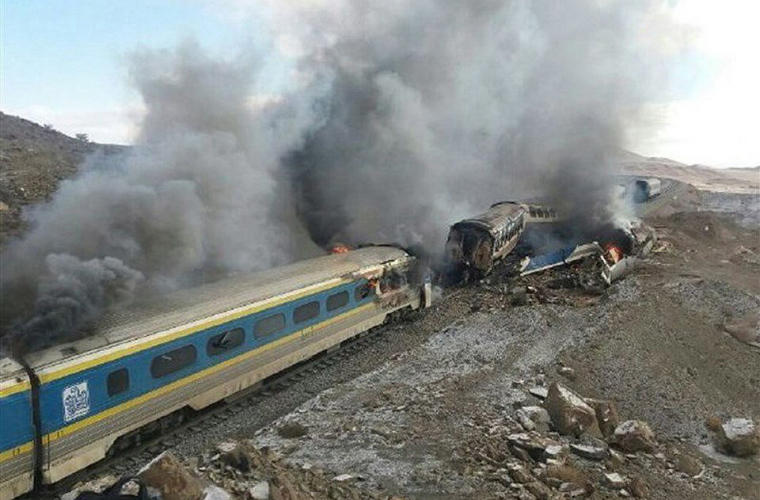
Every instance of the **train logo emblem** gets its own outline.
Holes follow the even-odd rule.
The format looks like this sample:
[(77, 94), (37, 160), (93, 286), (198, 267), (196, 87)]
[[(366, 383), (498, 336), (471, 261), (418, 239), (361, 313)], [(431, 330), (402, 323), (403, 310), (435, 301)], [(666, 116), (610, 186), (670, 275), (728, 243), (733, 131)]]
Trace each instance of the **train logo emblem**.
[(64, 420), (67, 422), (85, 415), (89, 413), (90, 409), (90, 400), (88, 386), (86, 381), (65, 388), (62, 395), (64, 412)]

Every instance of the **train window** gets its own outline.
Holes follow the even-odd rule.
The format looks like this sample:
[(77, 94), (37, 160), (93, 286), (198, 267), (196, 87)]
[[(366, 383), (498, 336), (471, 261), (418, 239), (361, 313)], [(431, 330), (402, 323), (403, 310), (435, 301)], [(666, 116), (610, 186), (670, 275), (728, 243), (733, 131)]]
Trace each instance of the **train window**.
[(327, 310), (330, 311), (340, 308), (346, 305), (349, 299), (349, 295), (347, 291), (343, 291), (329, 296), (326, 303)]
[(125, 368), (121, 368), (110, 373), (107, 377), (107, 391), (109, 396), (113, 396), (125, 392), (129, 387), (129, 371)]
[(318, 301), (313, 301), (299, 306), (294, 310), (293, 315), (293, 319), (295, 323), (301, 323), (314, 318), (319, 314), (320, 307)]
[(207, 354), (210, 356), (221, 354), (237, 347), (243, 344), (245, 335), (243, 328), (236, 328), (210, 337), (207, 343)]
[(281, 313), (271, 315), (260, 320), (255, 324), (254, 331), (254, 336), (257, 338), (262, 338), (280, 331), (285, 328), (285, 316)]
[(178, 371), (194, 363), (197, 357), (197, 351), (194, 345), (187, 345), (182, 347), (172, 350), (158, 356), (152, 360), (150, 369), (151, 375), (155, 378), (160, 378)]

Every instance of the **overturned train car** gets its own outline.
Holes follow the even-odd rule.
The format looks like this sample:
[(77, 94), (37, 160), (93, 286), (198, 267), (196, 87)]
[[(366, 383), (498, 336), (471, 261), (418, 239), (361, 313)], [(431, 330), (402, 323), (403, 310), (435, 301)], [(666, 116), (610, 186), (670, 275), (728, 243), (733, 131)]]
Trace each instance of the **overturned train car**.
[(514, 249), (521, 234), (525, 228), (526, 220), (529, 215), (526, 205), (514, 202), (501, 202), (493, 205), (485, 212), (475, 217), (462, 220), (451, 226), (446, 245), (446, 257), (450, 266), (459, 268), (465, 272), (471, 272), (478, 277), (488, 274), (492, 269), (495, 263), (507, 255)]
[(151, 434), (178, 424), (190, 411), (202, 409), (255, 385), (270, 376), (323, 352), (407, 309), (417, 309), (430, 304), (430, 283), (415, 281), (417, 258), (396, 247), (373, 246), (340, 254), (324, 256), (171, 294), (157, 301), (139, 304), (99, 321), (93, 335), (72, 343), (60, 345), (26, 356), (26, 367), (0, 355), (0, 484), (0, 500), (6, 500), (61, 479)]

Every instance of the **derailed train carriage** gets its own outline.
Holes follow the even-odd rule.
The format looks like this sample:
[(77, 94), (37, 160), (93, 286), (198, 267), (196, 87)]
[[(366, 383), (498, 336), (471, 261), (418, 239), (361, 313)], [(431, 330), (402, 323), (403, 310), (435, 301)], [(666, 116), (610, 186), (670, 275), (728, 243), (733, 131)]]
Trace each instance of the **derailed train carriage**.
[(255, 385), (270, 376), (333, 347), (354, 336), (380, 324), (399, 310), (423, 308), (431, 302), (430, 284), (420, 280), (417, 259), (397, 247), (373, 246), (341, 254), (329, 255), (168, 295), (162, 300), (140, 304), (102, 320), (90, 337), (29, 355), (26, 368), (7, 358), (0, 360), (0, 413), (4, 422), (0, 429), (0, 499), (5, 500), (60, 480), (106, 457), (108, 453), (140, 440), (147, 430), (176, 426), (188, 411), (202, 409)]
[(497, 261), (505, 256), (515, 248), (520, 235), (525, 228), (527, 213), (526, 205), (514, 202), (507, 201), (494, 204), (485, 212), (477, 216), (460, 221), (451, 226), (446, 245), (446, 257), (450, 266), (458, 267), (462, 272), (471, 272), (477, 276), (482, 276), (489, 273)]

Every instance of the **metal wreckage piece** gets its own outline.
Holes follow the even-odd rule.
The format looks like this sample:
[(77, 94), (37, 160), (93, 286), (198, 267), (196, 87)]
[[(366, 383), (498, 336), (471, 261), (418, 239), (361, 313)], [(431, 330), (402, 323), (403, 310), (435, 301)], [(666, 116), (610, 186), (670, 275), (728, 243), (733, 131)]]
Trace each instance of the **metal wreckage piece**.
[(598, 259), (601, 264), (601, 277), (608, 286), (615, 281), (630, 273), (635, 267), (639, 259), (648, 255), (656, 242), (656, 232), (650, 227), (638, 221), (631, 224), (631, 228), (621, 228), (622, 232), (630, 239), (631, 251), (627, 254), (618, 246), (613, 243), (608, 243), (603, 246), (596, 241), (579, 245), (566, 247), (549, 253), (531, 257), (526, 257), (521, 261), (520, 268), (521, 276), (525, 276), (561, 266), (568, 265), (589, 259)]

